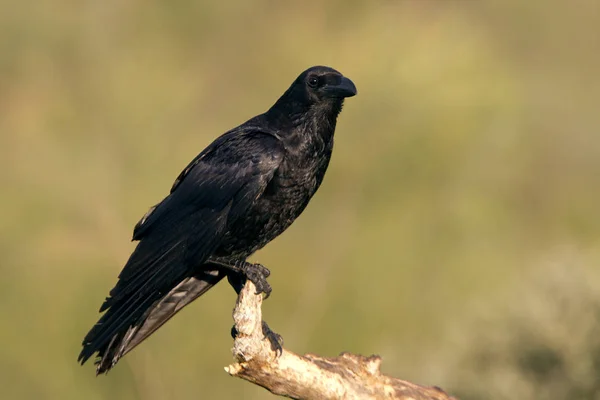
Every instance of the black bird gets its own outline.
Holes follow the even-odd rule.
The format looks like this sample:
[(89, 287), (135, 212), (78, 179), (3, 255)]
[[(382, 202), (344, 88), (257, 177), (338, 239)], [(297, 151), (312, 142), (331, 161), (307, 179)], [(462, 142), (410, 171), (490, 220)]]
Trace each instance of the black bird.
[(82, 364), (97, 352), (97, 374), (106, 373), (122, 357), (155, 331), (180, 310), (227, 276), (235, 275), (254, 281), (258, 292), (270, 293), (271, 288), (266, 279), (270, 271), (259, 264), (250, 264), (246, 259), (280, 234), (300, 215), (322, 182), (332, 154), (334, 132), (338, 115), (342, 109), (344, 98), (354, 96), (357, 92), (354, 83), (332, 68), (317, 66), (304, 71), (270, 109), (220, 136), (194, 159), (175, 180), (169, 195), (147, 212), (134, 228), (133, 239), (139, 242), (119, 276), (118, 281), (101, 307), (100, 312), (105, 312), (83, 340), (83, 348), (78, 359)]

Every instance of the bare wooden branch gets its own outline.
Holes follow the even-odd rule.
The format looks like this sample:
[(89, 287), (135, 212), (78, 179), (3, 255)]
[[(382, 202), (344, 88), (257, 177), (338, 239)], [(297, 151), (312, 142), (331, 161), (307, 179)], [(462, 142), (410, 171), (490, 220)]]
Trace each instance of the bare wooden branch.
[(262, 318), (262, 295), (255, 295), (255, 287), (251, 282), (247, 282), (238, 297), (233, 314), (237, 334), (232, 351), (237, 362), (225, 368), (230, 375), (241, 378), (261, 386), (275, 394), (296, 399), (385, 399), (412, 400), (456, 400), (437, 387), (426, 387), (384, 375), (380, 372), (381, 358), (375, 355), (368, 357), (343, 352), (339, 357), (328, 358), (310, 354), (300, 356), (281, 347), (281, 338), (270, 330)]

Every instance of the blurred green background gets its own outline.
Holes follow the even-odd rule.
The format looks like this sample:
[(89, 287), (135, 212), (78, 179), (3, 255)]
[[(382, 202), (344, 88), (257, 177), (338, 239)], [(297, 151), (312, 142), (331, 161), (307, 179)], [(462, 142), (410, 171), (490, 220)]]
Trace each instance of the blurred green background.
[(360, 95), (347, 101), (338, 124), (334, 156), (323, 186), (300, 219), (283, 235), (253, 257), (272, 269), (273, 294), (264, 306), (265, 318), (292, 351), (336, 355), (342, 351), (382, 355), (384, 372), (421, 383), (441, 386), (465, 399), (600, 399), (600, 216), (600, 4), (596, 1), (360, 1), (246, 2), (132, 0), (128, 1), (4, 1), (0, 13), (0, 274), (0, 396), (4, 399), (270, 399), (268, 392), (228, 376), (222, 368), (231, 362), (229, 332), (235, 293), (224, 283), (190, 306), (119, 364), (107, 377), (95, 378), (93, 366), (75, 363), (82, 338), (98, 317), (97, 310), (133, 247), (129, 241), (134, 223), (167, 193), (175, 177), (191, 159), (219, 134), (266, 110), (302, 70), (317, 63), (332, 66), (355, 81)]

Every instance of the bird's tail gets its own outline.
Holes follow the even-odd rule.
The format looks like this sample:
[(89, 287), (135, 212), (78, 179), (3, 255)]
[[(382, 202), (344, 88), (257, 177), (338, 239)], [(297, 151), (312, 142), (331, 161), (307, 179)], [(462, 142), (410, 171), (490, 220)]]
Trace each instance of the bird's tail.
[(83, 348), (78, 358), (82, 365), (96, 352), (98, 352), (97, 364), (97, 374), (107, 373), (118, 361), (123, 356), (149, 336), (185, 306), (203, 294), (227, 275), (223, 270), (214, 269), (200, 272), (184, 279), (165, 295), (157, 293), (135, 299), (112, 304), (106, 312), (86, 336), (83, 342)]

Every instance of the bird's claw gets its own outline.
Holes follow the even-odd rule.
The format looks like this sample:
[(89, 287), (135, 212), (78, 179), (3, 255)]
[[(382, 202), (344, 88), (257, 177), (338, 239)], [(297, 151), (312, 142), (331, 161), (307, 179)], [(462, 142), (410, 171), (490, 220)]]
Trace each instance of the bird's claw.
[(256, 288), (256, 294), (265, 293), (265, 299), (269, 297), (272, 290), (271, 285), (267, 282), (266, 278), (270, 275), (270, 270), (262, 265), (257, 263), (253, 264), (248, 263), (244, 269), (244, 274), (248, 280), (254, 284)]
[(272, 331), (268, 326), (266, 322), (262, 321), (262, 331), (264, 336), (269, 340), (272, 350), (276, 352), (277, 356), (281, 356), (283, 349), (283, 337), (275, 332)]

